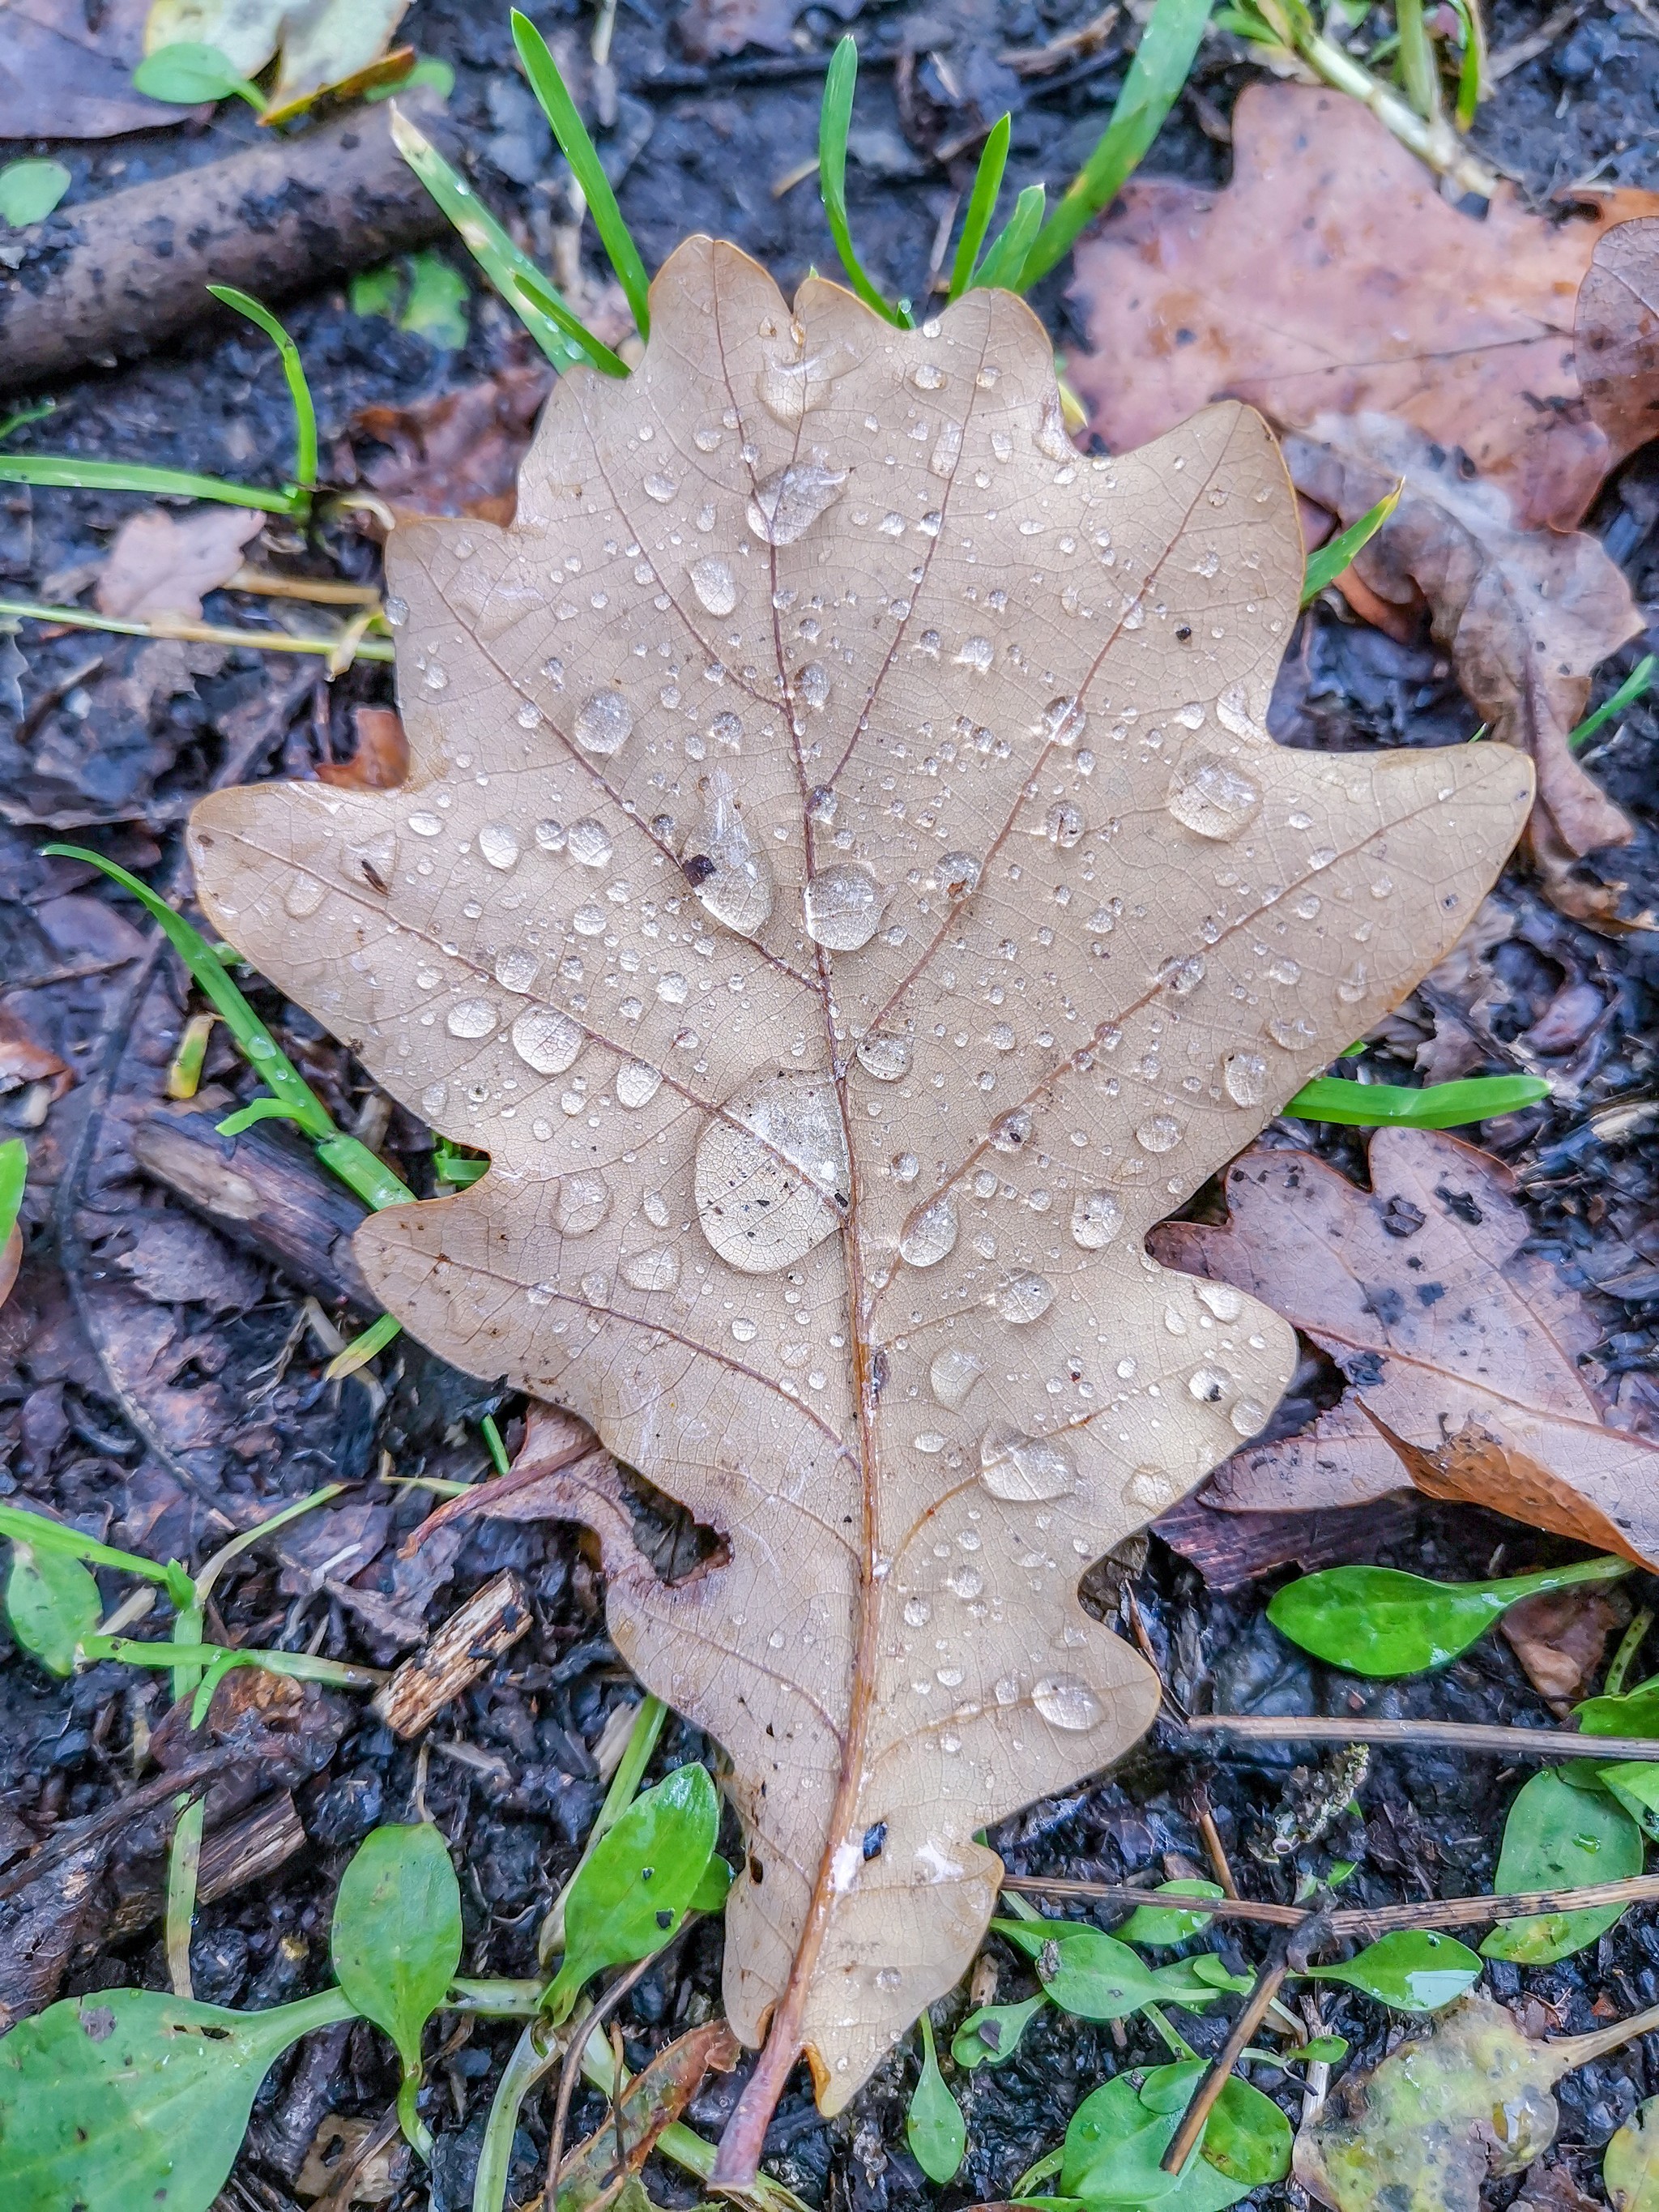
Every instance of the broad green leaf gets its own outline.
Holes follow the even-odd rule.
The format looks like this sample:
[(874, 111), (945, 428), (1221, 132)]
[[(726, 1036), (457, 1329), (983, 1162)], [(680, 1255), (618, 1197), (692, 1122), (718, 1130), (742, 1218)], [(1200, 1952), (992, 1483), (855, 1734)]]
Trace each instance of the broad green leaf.
[(1228, 2079), (1206, 2124), (1201, 2142), (1201, 2160), (1244, 2191), (1284, 2180), (1291, 2168), (1292, 2138), (1290, 2124), (1273, 2100), (1235, 2075)]
[(1012, 2056), (1029, 2022), (1049, 2001), (1041, 1993), (1021, 2002), (979, 2008), (969, 2015), (952, 2039), (951, 2055), (958, 2067), (969, 2071), (984, 2063), (1000, 2066)]
[(1427, 1930), (1396, 1930), (1382, 1936), (1346, 1961), (1307, 1969), (1310, 1978), (1344, 1983), (1389, 2006), (1413, 2012), (1431, 2012), (1462, 1996), (1478, 1978), (1482, 1970), (1479, 1956), (1457, 1940)]
[(1604, 2151), (1602, 2179), (1613, 2212), (1659, 2212), (1659, 2098), (1649, 2098), (1613, 2136)]
[[(1493, 1887), (1495, 1895), (1622, 1880), (1641, 1872), (1644, 1856), (1641, 1832), (1629, 1813), (1610, 1798), (1575, 1787), (1547, 1771), (1526, 1782), (1509, 1810)], [(1499, 1924), (1480, 1946), (1483, 1955), (1534, 1966), (1553, 1963), (1587, 1947), (1620, 1920), (1624, 1907), (1614, 1905), (1542, 1915)]]
[(1659, 1736), (1659, 1685), (1645, 1685), (1620, 1695), (1594, 1697), (1582, 1702), (1573, 1709), (1582, 1732), (1588, 1735)]
[(447, 1845), (434, 1825), (379, 1826), (364, 1840), (343, 1873), (336, 1902), (331, 1935), (331, 1956), (342, 1989), (358, 2011), (391, 2037), (407, 2072), (418, 2069), (423, 2026), (442, 1999), (460, 1962), (463, 1937), (459, 1888)]
[(194, 105), (206, 101), (215, 102), (234, 94), (261, 111), (265, 104), (258, 88), (241, 75), (220, 49), (200, 42), (182, 41), (158, 48), (142, 61), (133, 73), (134, 88), (146, 96), (171, 104)]
[(61, 162), (49, 159), (23, 159), (0, 167), (0, 222), (19, 228), (42, 221), (56, 209), (72, 181), (70, 172)]
[(1206, 2125), (1200, 2148), (1177, 2177), (1164, 2172), (1160, 2164), (1206, 2069), (1204, 2061), (1194, 2059), (1152, 2069), (1121, 2074), (1096, 2091), (1079, 2107), (1066, 2131), (1061, 2172), (1061, 2190), (1089, 2204), (1164, 2205), (1171, 2212), (1221, 2212), (1255, 2188), (1283, 2179), (1290, 2171), (1291, 2137), (1289, 2124), (1273, 2101), (1235, 2075), (1227, 2081)]
[(1279, 1590), (1269, 1604), (1268, 1618), (1282, 1633), (1328, 1663), (1353, 1673), (1378, 1677), (1413, 1674), (1447, 1664), (1470, 1646), (1512, 1605), (1526, 1596), (1587, 1583), (1615, 1579), (1631, 1571), (1628, 1561), (1605, 1558), (1486, 1583), (1442, 1583), (1394, 1570), (1369, 1566), (1340, 1567), (1307, 1576)]
[(924, 2052), (921, 2069), (906, 2113), (906, 2137), (910, 2151), (925, 2174), (938, 2185), (950, 2181), (960, 2167), (966, 2147), (966, 2128), (963, 2118), (939, 2069), (930, 2018), (925, 2010), (919, 2019)]
[(104, 1607), (94, 1576), (79, 1560), (55, 1550), (38, 1550), (14, 1537), (12, 1562), (5, 1589), (6, 1619), (18, 1644), (52, 1674), (66, 1678), (74, 1672), (80, 1640), (96, 1628)]
[(1164, 1963), (1153, 1971), (1160, 1997), (1182, 2002), (1207, 2002), (1220, 1992), (1245, 1993), (1254, 1987), (1255, 1976), (1228, 1969), (1224, 1960), (1213, 1953), (1203, 1953), (1189, 1958)]
[(565, 1956), (546, 2002), (556, 2021), (567, 2017), (583, 1984), (601, 1969), (646, 1958), (670, 1940), (698, 1894), (714, 1848), (720, 1810), (713, 1782), (702, 1765), (688, 1764), (641, 1796), (623, 1814), (580, 1868), (564, 1905)]
[[(1175, 1945), (1208, 1930), (1214, 1922), (1214, 1915), (1184, 1911), (1173, 1907), (1148, 1905), (1137, 1907), (1122, 1925), (1114, 1931), (1119, 1941), (1153, 1948)], [(1218, 1899), (1225, 1894), (1219, 1885), (1205, 1880), (1183, 1878), (1162, 1883), (1153, 1893), (1160, 1897), (1179, 1896)]]
[(1126, 2016), (1164, 1995), (1155, 1972), (1123, 1943), (1086, 1924), (1042, 1920), (1033, 1922), (996, 1919), (990, 1925), (1030, 1955), (1048, 1996), (1061, 2008), (1080, 2018), (1104, 2021)]
[(267, 2012), (247, 2014), (149, 1991), (119, 1989), (57, 2002), (0, 2037), (0, 2203), (16, 2212), (207, 2212), (232, 2169), (260, 2081), (277, 2057), (301, 2034), (350, 2017), (352, 2008), (337, 1989)]
[(712, 1915), (723, 1911), (734, 1877), (732, 1867), (717, 1854), (711, 1856), (690, 1901), (689, 1911)]

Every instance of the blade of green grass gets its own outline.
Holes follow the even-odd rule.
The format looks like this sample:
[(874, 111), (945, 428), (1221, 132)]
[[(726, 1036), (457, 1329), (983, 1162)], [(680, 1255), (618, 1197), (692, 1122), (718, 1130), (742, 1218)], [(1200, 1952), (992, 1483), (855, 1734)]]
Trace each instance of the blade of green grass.
[(273, 489), (152, 465), (80, 459), (67, 456), (0, 454), (0, 482), (21, 483), (51, 488), (104, 489), (213, 500), (276, 514), (291, 514), (300, 511), (297, 489)]
[(5, 1245), (16, 1224), (27, 1181), (27, 1155), (23, 1139), (14, 1137), (0, 1142), (0, 1246)]
[(1319, 1077), (1303, 1087), (1281, 1110), (1297, 1118), (1360, 1127), (1380, 1126), (1448, 1128), (1512, 1112), (1550, 1096), (1550, 1084), (1539, 1078), (1520, 1076), (1464, 1079), (1417, 1088), (1380, 1084), (1360, 1084), (1340, 1078)]
[(497, 292), (520, 318), (546, 356), (561, 372), (590, 357), (520, 290), (514, 278), (526, 275), (545, 288), (548, 281), (477, 199), (472, 189), (393, 102), (391, 129), (397, 149), (452, 224)]
[(550, 284), (538, 275), (514, 271), (512, 280), (514, 288), (528, 300), (532, 307), (558, 326), (589, 363), (605, 375), (625, 380), (629, 372), (624, 362), (587, 330)]
[(1568, 745), (1574, 752), (1581, 749), (1607, 722), (1646, 694), (1655, 683), (1656, 655), (1645, 654), (1619, 689), (1569, 734)]
[(1006, 113), (992, 129), (981, 152), (959, 243), (952, 267), (949, 298), (954, 301), (970, 288), (1001, 187), (1011, 138), (1011, 116)]
[(27, 423), (44, 418), (55, 411), (55, 402), (48, 399), (23, 405), (0, 422), (0, 442), (3, 442)]
[(596, 149), (544, 37), (526, 16), (515, 9), (511, 13), (512, 36), (528, 78), (586, 202), (601, 240), (629, 305), (641, 338), (649, 339), (648, 278)]
[(973, 280), (972, 289), (1001, 288), (1018, 291), (1026, 257), (1041, 228), (1046, 204), (1046, 188), (1040, 183), (1022, 189), (1009, 222), (990, 246)]
[(858, 71), (857, 46), (852, 33), (847, 33), (838, 43), (826, 76), (820, 117), (819, 176), (821, 196), (834, 241), (853, 290), (868, 307), (896, 328), (912, 327), (910, 317), (888, 302), (864, 270), (853, 246), (846, 199), (847, 147)]
[(1300, 604), (1304, 608), (1343, 571), (1395, 512), (1403, 494), (1403, 481), (1352, 525), (1308, 557)]
[(1030, 249), (1017, 289), (1026, 289), (1060, 260), (1085, 227), (1111, 202), (1150, 148), (1188, 76), (1213, 0), (1156, 0), (1106, 131)]
[(270, 338), (278, 351), (295, 416), (296, 448), (295, 481), (297, 488), (307, 493), (315, 489), (318, 471), (319, 442), (315, 409), (298, 349), (284, 326), (258, 301), (233, 287), (210, 283), (206, 289), (219, 301), (251, 321)]

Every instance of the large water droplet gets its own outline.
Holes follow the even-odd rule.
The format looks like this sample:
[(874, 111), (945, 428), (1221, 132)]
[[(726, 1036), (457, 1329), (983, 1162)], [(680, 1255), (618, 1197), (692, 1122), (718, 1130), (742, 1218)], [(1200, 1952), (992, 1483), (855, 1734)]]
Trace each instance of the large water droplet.
[(894, 1081), (902, 1078), (911, 1065), (911, 1046), (906, 1038), (872, 1031), (859, 1041), (855, 1053), (860, 1066), (872, 1076), (880, 1081)]
[(827, 403), (839, 366), (832, 356), (825, 355), (794, 360), (768, 360), (757, 378), (757, 393), (769, 413), (785, 428), (794, 428), (808, 412)]
[(470, 998), (455, 1001), (446, 1016), (446, 1028), (452, 1036), (468, 1040), (480, 1039), (491, 1034), (498, 1024), (497, 1011), (487, 1000)]
[(935, 1401), (950, 1411), (960, 1410), (983, 1370), (983, 1364), (975, 1354), (957, 1347), (948, 1347), (935, 1354), (929, 1366), (929, 1386)]
[(498, 953), (495, 964), (495, 981), (504, 988), (517, 994), (526, 994), (532, 987), (540, 965), (538, 955), (525, 948), (509, 947)]
[(605, 866), (612, 858), (614, 848), (610, 832), (603, 823), (592, 817), (584, 817), (571, 824), (566, 835), (566, 848), (571, 860), (584, 866), (598, 868)]
[(1053, 1283), (1041, 1273), (1028, 1270), (1014, 1271), (1003, 1279), (992, 1296), (995, 1309), (1005, 1321), (1014, 1326), (1025, 1326), (1041, 1318), (1050, 1308), (1056, 1294)]
[(514, 866), (520, 855), (520, 841), (510, 825), (500, 823), (487, 823), (478, 831), (477, 840), (478, 852), (490, 866), (506, 872)]
[(1135, 1133), (1137, 1142), (1147, 1152), (1155, 1154), (1164, 1154), (1174, 1150), (1182, 1141), (1184, 1125), (1174, 1115), (1162, 1112), (1151, 1116), (1137, 1127)]
[(1254, 1107), (1261, 1103), (1267, 1094), (1269, 1070), (1265, 1058), (1257, 1053), (1237, 1052), (1227, 1054), (1223, 1063), (1223, 1083), (1229, 1097), (1240, 1107)]
[(1196, 834), (1210, 839), (1228, 839), (1243, 831), (1261, 808), (1262, 795), (1258, 785), (1227, 762), (1212, 755), (1200, 755), (1179, 763), (1171, 775), (1168, 794), (1169, 811), (1179, 823)]
[(512, 1025), (511, 1042), (520, 1058), (538, 1074), (550, 1075), (562, 1073), (574, 1064), (585, 1042), (585, 1032), (565, 1015), (551, 1008), (532, 1008), (520, 1014)]
[(1054, 1438), (1032, 1436), (1005, 1424), (994, 1424), (982, 1436), (980, 1447), (981, 1480), (993, 1495), (1009, 1501), (1034, 1502), (1055, 1498), (1075, 1492), (1078, 1480), (1075, 1466), (1064, 1445)]
[(621, 1263), (621, 1276), (632, 1288), (643, 1292), (660, 1292), (673, 1289), (679, 1279), (681, 1268), (680, 1254), (673, 1245), (661, 1245), (625, 1257)]
[(704, 816), (701, 828), (690, 837), (683, 867), (699, 902), (710, 915), (736, 933), (752, 936), (763, 927), (772, 910), (775, 886), (769, 860), (750, 837), (730, 775), (721, 769), (713, 771), (703, 781)]
[(1206, 1363), (1194, 1369), (1188, 1378), (1188, 1390), (1194, 1398), (1202, 1403), (1218, 1404), (1232, 1391), (1234, 1378), (1219, 1367)]
[(802, 896), (807, 933), (819, 945), (832, 951), (854, 951), (866, 945), (876, 932), (880, 920), (880, 894), (874, 878), (865, 866), (847, 863), (822, 870), (809, 878)]
[(1101, 1702), (1087, 1685), (1070, 1675), (1047, 1675), (1033, 1686), (1032, 1702), (1037, 1711), (1054, 1726), (1070, 1731), (1086, 1731), (1097, 1726), (1104, 1716)]
[(1122, 1209), (1115, 1197), (1105, 1190), (1098, 1189), (1079, 1194), (1073, 1201), (1070, 1222), (1072, 1238), (1081, 1249), (1091, 1250), (1103, 1249), (1113, 1241), (1122, 1224)]
[(945, 854), (938, 864), (937, 873), (939, 885), (947, 897), (954, 901), (968, 896), (977, 888), (981, 874), (981, 865), (976, 855), (958, 851)]
[(658, 503), (666, 504), (674, 498), (678, 488), (674, 480), (659, 472), (653, 472), (645, 477), (642, 486), (647, 496)]
[(1048, 458), (1058, 462), (1074, 461), (1078, 459), (1078, 450), (1066, 434), (1062, 404), (1057, 390), (1046, 393), (1040, 404), (1037, 419), (1033, 430), (1033, 440), (1038, 450)]
[(609, 1213), (611, 1200), (610, 1187), (602, 1176), (592, 1172), (578, 1172), (561, 1177), (555, 1212), (556, 1224), (562, 1236), (574, 1238), (588, 1235), (600, 1225)]
[(736, 583), (732, 570), (725, 561), (711, 556), (700, 559), (692, 564), (688, 574), (699, 604), (708, 612), (720, 618), (730, 615), (736, 607), (738, 594)]
[(623, 1063), (617, 1072), (615, 1082), (616, 1095), (619, 1103), (630, 1109), (641, 1109), (654, 1097), (663, 1080), (660, 1072), (645, 1061), (629, 1060)]
[(616, 753), (627, 739), (634, 726), (634, 714), (628, 702), (618, 690), (603, 690), (589, 696), (578, 713), (573, 730), (576, 743), (588, 753), (603, 757)]
[(911, 1265), (921, 1268), (933, 1266), (945, 1258), (955, 1247), (958, 1232), (958, 1218), (955, 1204), (947, 1190), (929, 1201), (912, 1214), (901, 1231), (899, 1248), (902, 1257)]
[(779, 1073), (763, 1078), (728, 1098), (720, 1118), (710, 1118), (700, 1136), (696, 1159), (694, 1189), (700, 1222), (709, 1243), (720, 1256), (745, 1273), (771, 1272), (798, 1261), (842, 1225), (849, 1200), (850, 1169), (839, 1103), (833, 1086), (815, 1077)]
[(318, 910), (327, 895), (325, 884), (315, 877), (296, 873), (290, 880), (284, 894), (283, 903), (287, 914), (295, 919), (305, 919)]
[(779, 547), (796, 542), (838, 497), (847, 479), (847, 471), (832, 471), (817, 463), (791, 465), (770, 474), (757, 487), (747, 507), (747, 521), (751, 532), (763, 543)]

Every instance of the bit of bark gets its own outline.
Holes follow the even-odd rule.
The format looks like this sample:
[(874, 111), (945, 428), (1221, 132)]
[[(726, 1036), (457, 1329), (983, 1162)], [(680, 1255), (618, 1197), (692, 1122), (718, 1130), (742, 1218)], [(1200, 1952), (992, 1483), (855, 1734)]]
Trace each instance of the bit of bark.
[[(266, 1798), (239, 1819), (204, 1838), (198, 1869), (198, 1904), (208, 1905), (270, 1874), (305, 1847), (307, 1838), (291, 1795), (283, 1791)], [(164, 1894), (159, 1883), (120, 1899), (111, 1921), (109, 1941), (126, 1937), (154, 1921), (163, 1910)]]
[(421, 1651), (400, 1666), (373, 1700), (373, 1711), (403, 1739), (413, 1738), (430, 1724), (441, 1710), (478, 1679), (498, 1656), (526, 1633), (532, 1623), (527, 1597), (519, 1578), (508, 1570), (496, 1576), (447, 1620)]
[(0, 1898), (9, 1897), (26, 1888), (42, 1872), (76, 1856), (87, 1844), (117, 1831), (129, 1821), (166, 1806), (175, 1798), (187, 1797), (234, 1764), (237, 1754), (233, 1747), (218, 1747), (162, 1774), (94, 1814), (63, 1826), (30, 1856), (0, 1873)]
[[(333, 124), (67, 209), (12, 237), (4, 252), (16, 276), (0, 290), (0, 390), (33, 389), (87, 368), (141, 354), (217, 314), (204, 296), (210, 281), (248, 289), (270, 304), (446, 233), (445, 218), (392, 143), (389, 106), (353, 109)], [(428, 136), (443, 132), (443, 104), (415, 93), (404, 99)]]

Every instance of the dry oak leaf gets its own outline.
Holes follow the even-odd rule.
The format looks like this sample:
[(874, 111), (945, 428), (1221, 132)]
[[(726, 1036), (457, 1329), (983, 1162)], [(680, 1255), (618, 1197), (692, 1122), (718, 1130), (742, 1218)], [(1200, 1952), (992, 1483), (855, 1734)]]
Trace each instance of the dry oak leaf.
[(1603, 1334), (1589, 1309), (1543, 1256), (1522, 1249), (1529, 1228), (1502, 1164), (1443, 1133), (1379, 1129), (1370, 1139), (1367, 1192), (1310, 1153), (1257, 1147), (1234, 1164), (1225, 1177), (1227, 1224), (1166, 1224), (1152, 1245), (1165, 1263), (1200, 1272), (1267, 1301), (1341, 1367), (1350, 1386), (1337, 1405), (1302, 1433), (1240, 1451), (1211, 1483), (1208, 1501), (1243, 1513), (1354, 1505), (1412, 1483), (1431, 1496), (1462, 1499), (1642, 1561), (1659, 1559), (1659, 1445), (1607, 1424), (1582, 1364)]
[(556, 386), (521, 477), (514, 527), (428, 520), (398, 529), (386, 549), (411, 780), (396, 794), (272, 785), (213, 794), (192, 817), (196, 879), (213, 923), (343, 1040), (397, 1098), (494, 1164), (467, 1193), (366, 1220), (355, 1251), (386, 1306), (444, 1357), (568, 1406), (726, 1544), (726, 1559), (670, 1586), (629, 1575), (609, 1589), (611, 1632), (640, 1678), (724, 1743), (750, 1850), (727, 1908), (726, 2008), (744, 2042), (770, 2039), (727, 2132), (718, 2179), (751, 2171), (771, 2103), (803, 2049), (832, 2112), (974, 1954), (1000, 1872), (975, 1830), (1108, 1764), (1151, 1722), (1158, 1685), (1136, 1655), (1080, 1608), (1078, 1576), (1255, 1430), (1292, 1369), (1291, 1332), (1251, 1301), (1164, 1273), (1141, 1240), (1340, 1047), (1380, 1017), (1464, 928), (1525, 817), (1531, 770), (1506, 748), (1334, 757), (1277, 749), (1261, 724), (1304, 569), (1292, 493), (1266, 427), (1241, 406), (1216, 408), (1142, 454), (1085, 460), (1066, 439), (1047, 335), (1011, 295), (980, 290), (917, 332), (901, 334), (816, 277), (787, 306), (769, 276), (732, 246), (693, 239), (656, 278), (649, 348), (626, 384), (574, 370)]
[(118, 618), (144, 620), (168, 614), (194, 622), (202, 619), (204, 595), (225, 586), (242, 565), (243, 548), (258, 534), (266, 519), (260, 512), (226, 506), (204, 506), (179, 518), (161, 508), (139, 511), (123, 522), (96, 581), (94, 598), (100, 611)]
[(1600, 195), (1553, 223), (1529, 211), (1504, 184), (1480, 222), (1444, 202), (1430, 172), (1364, 109), (1345, 94), (1287, 84), (1247, 85), (1233, 113), (1234, 177), (1219, 192), (1168, 179), (1132, 180), (1097, 234), (1078, 248), (1074, 293), (1085, 306), (1091, 352), (1073, 359), (1070, 373), (1097, 428), (1114, 449), (1138, 445), (1222, 396), (1248, 399), (1282, 428), (1301, 428), (1320, 414), (1387, 411), (1467, 460), (1510, 495), (1516, 527), (1574, 527), (1606, 475), (1637, 440), (1589, 419), (1580, 388), (1573, 337), (1577, 295), (1599, 237), (1622, 218), (1659, 213), (1659, 198), (1631, 191)]
[(1659, 217), (1650, 216), (1619, 224), (1599, 239), (1577, 299), (1577, 349), (1579, 373), (1589, 411), (1617, 455), (1626, 453), (1659, 433)]

